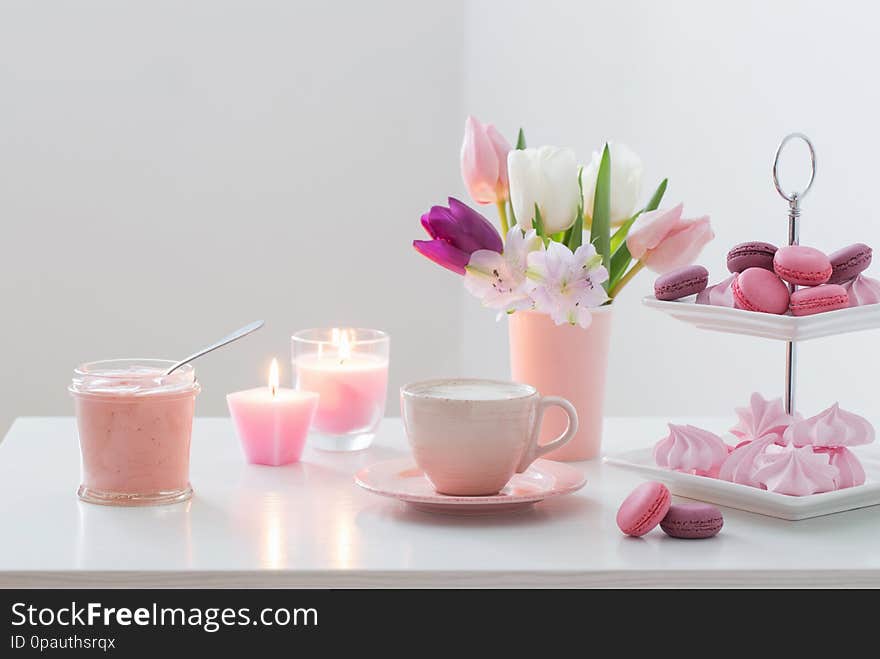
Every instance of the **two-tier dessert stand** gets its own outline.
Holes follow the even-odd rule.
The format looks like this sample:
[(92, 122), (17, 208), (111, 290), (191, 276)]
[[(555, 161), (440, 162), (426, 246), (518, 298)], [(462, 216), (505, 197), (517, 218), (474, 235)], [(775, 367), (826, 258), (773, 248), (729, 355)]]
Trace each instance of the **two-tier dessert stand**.
[[(654, 463), (652, 450), (648, 448), (604, 458), (607, 463), (638, 472), (645, 476), (666, 482), (675, 494), (790, 520), (803, 519), (873, 505), (880, 504), (880, 454), (862, 457), (868, 479), (863, 486), (801, 497), (793, 497), (733, 483), (660, 468)], [(644, 304), (697, 327), (727, 333), (748, 335), (781, 340), (786, 343), (784, 405), (789, 414), (796, 414), (797, 345), (800, 341), (880, 327), (880, 304), (848, 308), (807, 316), (776, 315), (705, 304), (696, 304), (694, 296), (676, 301), (659, 301), (653, 295), (643, 299)], [(782, 140), (776, 151), (772, 169), (772, 178), (775, 188), (788, 204), (788, 245), (799, 244), (801, 203), (813, 185), (816, 169), (815, 150), (810, 140), (802, 133), (791, 133)], [(780, 183), (779, 172), (780, 158), (786, 146), (793, 140), (803, 140), (810, 152), (810, 175), (805, 187), (800, 192), (786, 192)], [(796, 286), (790, 285), (792, 293)]]

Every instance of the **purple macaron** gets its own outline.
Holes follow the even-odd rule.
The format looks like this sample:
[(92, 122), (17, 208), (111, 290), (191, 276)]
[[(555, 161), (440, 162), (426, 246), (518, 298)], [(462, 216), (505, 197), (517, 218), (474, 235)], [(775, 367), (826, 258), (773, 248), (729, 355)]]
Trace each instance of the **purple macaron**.
[(698, 265), (690, 265), (670, 271), (657, 278), (654, 285), (655, 296), (658, 300), (671, 301), (699, 293), (705, 289), (708, 284), (708, 272), (705, 267)]
[(672, 504), (660, 524), (662, 530), (671, 537), (685, 539), (700, 539), (712, 537), (720, 531), (723, 525), (723, 517), (720, 511), (716, 506), (705, 503), (695, 503), (691, 504)]
[(857, 243), (838, 250), (829, 256), (832, 266), (832, 273), (827, 283), (832, 284), (841, 284), (852, 279), (868, 268), (872, 260), (872, 250), (868, 245)]
[(755, 267), (773, 271), (773, 259), (778, 247), (770, 243), (755, 241), (737, 244), (727, 254), (727, 266), (730, 273), (740, 273), (749, 268)]

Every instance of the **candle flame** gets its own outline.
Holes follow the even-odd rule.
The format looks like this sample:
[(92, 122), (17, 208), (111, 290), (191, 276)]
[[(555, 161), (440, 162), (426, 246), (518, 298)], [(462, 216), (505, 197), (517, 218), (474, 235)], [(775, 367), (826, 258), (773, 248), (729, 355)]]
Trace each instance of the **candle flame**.
[(270, 368), (269, 377), (269, 387), (273, 398), (276, 397), (279, 384), (279, 368), (277, 359), (273, 358)]
[(338, 355), (341, 364), (343, 362), (351, 356), (351, 343), (350, 332), (346, 330), (342, 330), (339, 334), (338, 345)]
[(354, 334), (354, 330), (348, 329), (332, 328), (330, 331), (330, 342), (318, 342), (317, 354), (319, 359), (323, 357), (325, 353), (325, 347), (327, 347), (326, 353), (329, 359), (335, 358), (338, 359), (340, 364), (351, 357), (352, 351), (352, 345), (355, 341)]

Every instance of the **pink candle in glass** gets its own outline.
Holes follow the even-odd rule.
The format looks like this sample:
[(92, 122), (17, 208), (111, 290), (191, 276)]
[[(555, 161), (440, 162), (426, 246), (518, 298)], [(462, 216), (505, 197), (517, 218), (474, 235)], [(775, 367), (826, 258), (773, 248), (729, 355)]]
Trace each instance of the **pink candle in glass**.
[(388, 374), (388, 362), (369, 355), (354, 355), (342, 361), (334, 357), (322, 357), (311, 355), (300, 358), (297, 362), (297, 382), (301, 389), (318, 392), (321, 400), (313, 424), (318, 431), (330, 434), (341, 434), (370, 429), (381, 417), (384, 411)]
[(375, 330), (336, 329), (332, 330), (308, 330), (293, 336), (294, 363), (297, 389), (318, 392), (320, 398), (312, 428), (320, 434), (314, 438), (317, 447), (332, 450), (356, 450), (368, 446), (384, 413), (388, 379), (388, 335)]
[(228, 407), (248, 463), (277, 466), (293, 463), (300, 459), (310, 427), (316, 412), (319, 398), (318, 394), (310, 391), (279, 388), (278, 362), (274, 359), (270, 370), (269, 386), (231, 393), (227, 395)]

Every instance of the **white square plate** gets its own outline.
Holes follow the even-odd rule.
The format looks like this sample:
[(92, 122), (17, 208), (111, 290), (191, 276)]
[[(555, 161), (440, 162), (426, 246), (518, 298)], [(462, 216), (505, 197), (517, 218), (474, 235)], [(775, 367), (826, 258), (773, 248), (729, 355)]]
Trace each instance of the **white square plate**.
[(635, 472), (650, 479), (665, 483), (673, 494), (683, 497), (712, 503), (787, 520), (801, 520), (880, 504), (880, 450), (874, 445), (851, 449), (859, 456), (866, 473), (866, 483), (860, 486), (830, 492), (799, 497), (780, 494), (722, 480), (678, 472), (656, 466), (653, 456), (653, 447), (633, 450), (605, 457), (604, 463)]
[(663, 312), (677, 319), (703, 329), (729, 333), (749, 335), (786, 341), (801, 341), (833, 335), (871, 329), (880, 327), (880, 304), (867, 305), (800, 317), (753, 312), (733, 308), (694, 303), (697, 296), (690, 296), (677, 301), (662, 301), (647, 295), (643, 300), (643, 304)]

